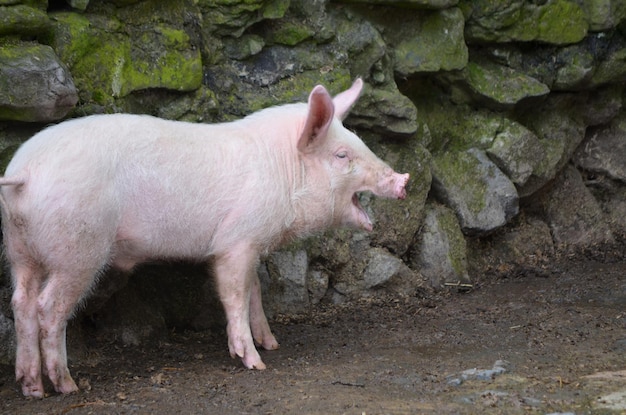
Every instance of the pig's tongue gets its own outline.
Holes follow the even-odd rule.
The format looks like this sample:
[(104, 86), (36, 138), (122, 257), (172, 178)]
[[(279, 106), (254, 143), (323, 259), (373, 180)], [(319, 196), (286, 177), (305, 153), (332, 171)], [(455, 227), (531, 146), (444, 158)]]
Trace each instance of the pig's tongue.
[(368, 215), (363, 208), (360, 203), (357, 194), (355, 193), (352, 198), (352, 203), (354, 214), (357, 219), (357, 223), (364, 229), (368, 231), (372, 231), (373, 227), (372, 223)]

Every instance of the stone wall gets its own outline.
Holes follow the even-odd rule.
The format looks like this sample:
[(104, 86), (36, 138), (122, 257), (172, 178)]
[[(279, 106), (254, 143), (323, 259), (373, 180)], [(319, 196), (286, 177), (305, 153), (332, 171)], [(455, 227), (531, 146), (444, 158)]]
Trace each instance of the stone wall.
[[(362, 203), (376, 220), (374, 232), (337, 231), (305, 240), (270, 255), (259, 268), (269, 314), (303, 312), (320, 301), (338, 302), (376, 294), (415, 295), (427, 287), (440, 287), (447, 283), (469, 283), (490, 270), (532, 262), (562, 249), (588, 248), (611, 242), (626, 230), (626, 112), (623, 108), (626, 73), (626, 4), (621, 0), (363, 0), (339, 1), (317, 0), (66, 0), (0, 0), (0, 159), (4, 167), (19, 144), (49, 123), (95, 113), (122, 112), (147, 113), (166, 118), (198, 122), (230, 121), (270, 105), (305, 100), (311, 88), (319, 82), (338, 93), (360, 75), (368, 86), (347, 121), (376, 153), (400, 171), (412, 173), (408, 198), (401, 203), (364, 197)], [(115, 274), (104, 280), (84, 310), (127, 343), (137, 343), (168, 326), (208, 327), (220, 321), (202, 265), (167, 264), (140, 267), (131, 278)], [(7, 275), (0, 277), (0, 327), (10, 327), (10, 281)], [(10, 328), (0, 332), (10, 337)]]

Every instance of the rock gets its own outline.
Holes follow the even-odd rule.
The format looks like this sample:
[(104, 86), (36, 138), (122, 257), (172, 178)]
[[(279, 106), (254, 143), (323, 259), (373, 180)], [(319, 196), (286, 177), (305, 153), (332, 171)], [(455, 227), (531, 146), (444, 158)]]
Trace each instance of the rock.
[(370, 21), (350, 14), (346, 16), (346, 11), (333, 11), (330, 15), (330, 22), (334, 27), (336, 35), (336, 43), (340, 46), (341, 54), (347, 57), (345, 64), (354, 76), (368, 77), (371, 73), (372, 80), (376, 80), (377, 84), (386, 85), (395, 84), (390, 63), (386, 61), (386, 44), (380, 33)]
[(72, 8), (77, 9), (82, 11), (86, 10), (86, 9), (89, 4), (89, 0), (67, 0), (68, 3)]
[(397, 171), (405, 172), (410, 174), (409, 189), (406, 199), (402, 201), (374, 197), (370, 194), (366, 193), (361, 194), (361, 203), (368, 213), (374, 224), (374, 230), (368, 235), (374, 246), (384, 247), (390, 252), (402, 257), (414, 241), (415, 235), (421, 226), (424, 215), (424, 205), (431, 187), (430, 155), (428, 151), (413, 139), (399, 140), (395, 143), (391, 143), (378, 137), (378, 141), (373, 139), (366, 132), (363, 139), (379, 157), (387, 162)]
[(503, 360), (496, 360), (492, 369), (479, 369), (475, 368), (466, 370), (462, 372), (457, 376), (449, 376), (447, 382), (449, 385), (458, 386), (464, 382), (473, 380), (490, 381), (494, 379), (498, 376), (509, 372), (510, 363)]
[(588, 187), (600, 205), (602, 210), (605, 214), (608, 225), (615, 235), (626, 235), (626, 186), (619, 182), (609, 180), (601, 176), (594, 179), (589, 179), (585, 181), (586, 186)]
[(0, 311), (0, 343), (3, 347), (0, 347), (0, 364), (7, 365), (12, 365), (14, 364), (16, 348), (16, 335), (13, 321), (9, 319)]
[(579, 172), (573, 166), (568, 165), (547, 191), (537, 196), (537, 201), (543, 212), (550, 227), (553, 238), (557, 245), (568, 248), (575, 248), (588, 247), (603, 243), (613, 241), (613, 234), (599, 204), (585, 185)]
[(25, 5), (19, 5), (4, 6), (0, 4), (0, 36), (13, 34), (28, 35), (34, 35), (39, 34), (48, 29), (50, 22), (45, 11)]
[(418, 238), (418, 243), (414, 246), (411, 257), (411, 266), (419, 271), (430, 283), (431, 287), (443, 287), (445, 283), (469, 283), (466, 242), (454, 212), (444, 206), (434, 203), (429, 203), (426, 207), (426, 213), (423, 226), (420, 231)]
[(573, 162), (579, 167), (586, 170), (602, 174), (614, 179), (626, 182), (626, 112), (623, 111), (620, 115), (613, 120), (610, 124), (589, 129), (586, 133), (586, 138), (576, 151), (573, 157)]
[(625, 89), (623, 84), (618, 84), (596, 89), (583, 96), (584, 97), (583, 110), (580, 111), (583, 123), (589, 127), (610, 123), (620, 112), (623, 107), (622, 98), (622, 94)]
[(470, 101), (474, 101), (484, 106), (498, 110), (512, 109), (517, 104), (528, 99), (545, 96), (550, 92), (548, 86), (531, 77), (525, 75), (511, 68), (485, 60), (469, 61), (466, 68), (458, 74), (452, 73), (444, 77), (459, 91), (453, 91), (457, 101), (464, 101), (459, 97), (467, 96)]
[(523, 186), (541, 162), (543, 155), (541, 145), (536, 135), (520, 124), (506, 119), (494, 139), (492, 146), (486, 151), (491, 159), (509, 178), (513, 183), (519, 186)]
[(62, 12), (53, 14), (54, 25), (50, 35), (46, 40), (72, 69), (72, 74), (84, 100), (93, 101), (103, 104), (110, 104), (114, 98), (124, 97), (132, 92), (152, 88), (163, 88), (181, 92), (195, 90), (201, 87), (203, 75), (201, 56), (199, 50), (191, 45), (189, 36), (182, 30), (165, 25), (154, 24), (149, 27), (128, 27), (123, 31), (120, 22), (112, 18), (97, 17), (68, 12)]
[(442, 92), (426, 84), (420, 83), (411, 87), (406, 93), (416, 105), (418, 112), (418, 123), (427, 127), (428, 133), (424, 135), (426, 140), (424, 143), (433, 154), (449, 151), (463, 151), (471, 148), (486, 149), (491, 147), (496, 135), (503, 128), (504, 114), (484, 109), (478, 109), (466, 104), (455, 104), (444, 98)]
[(266, 308), (273, 313), (300, 313), (306, 311), (309, 306), (309, 295), (307, 286), (308, 266), (308, 256), (305, 250), (294, 248), (294, 250), (284, 249), (273, 253), (269, 255), (266, 261), (267, 272), (263, 271), (263, 265), (259, 274), (262, 279), (262, 283), (267, 289), (265, 290)]
[(369, 289), (380, 287), (387, 283), (402, 270), (404, 270), (405, 264), (398, 258), (393, 256), (384, 250), (379, 248), (374, 248), (368, 251), (368, 263), (363, 276), (365, 287)]
[(224, 42), (226, 55), (231, 59), (244, 60), (261, 52), (265, 45), (265, 41), (262, 37), (255, 35), (244, 35), (237, 39), (231, 38), (227, 38)]
[(71, 75), (66, 67), (58, 58), (50, 47), (31, 43), (21, 42), (13, 46), (0, 46), (0, 119), (9, 120), (47, 122), (61, 119), (74, 107), (78, 100), (78, 95)]
[(432, 168), (433, 180), (433, 191), (440, 200), (455, 211), (464, 233), (473, 235), (488, 233), (504, 225), (518, 213), (518, 195), (514, 185), (482, 151), (475, 149), (471, 149), (463, 152), (450, 152), (434, 156)]
[(403, 8), (432, 9), (446, 9), (455, 6), (460, 0), (339, 0), (346, 3), (360, 3), (374, 5), (380, 5)]
[[(434, 13), (427, 13), (414, 16), (410, 13), (404, 12), (394, 13), (393, 19), (397, 22), (393, 25), (389, 25), (389, 29), (385, 33), (385, 38), (396, 45), (393, 50), (395, 72), (402, 77), (420, 73), (430, 73), (440, 71), (458, 70), (464, 68), (468, 61), (468, 50), (463, 37), (464, 21), (463, 15), (458, 7)], [(427, 43), (423, 39), (428, 39)]]
[(626, 7), (622, 0), (584, 0), (579, 2), (584, 11), (590, 26), (589, 31), (605, 31), (615, 27), (626, 18)]
[(385, 135), (404, 136), (409, 136), (416, 133), (417, 129), (417, 111), (415, 106), (407, 97), (400, 93), (394, 83), (390, 89), (368, 88), (363, 92), (359, 100), (351, 112), (351, 119), (350, 124), (361, 129), (369, 129)]
[(601, 55), (598, 63), (590, 82), (592, 86), (597, 86), (609, 83), (619, 83), (626, 80), (626, 34), (616, 30), (611, 37), (605, 53)]
[(311, 300), (311, 304), (317, 304), (320, 302), (327, 292), (330, 278), (329, 273), (323, 270), (312, 269), (309, 272), (307, 277), (308, 287), (307, 286), (310, 302)]
[(473, 43), (498, 42), (529, 42), (533, 41), (560, 45), (577, 43), (586, 36), (589, 25), (586, 17), (580, 6), (574, 2), (566, 0), (549, 0), (537, 2), (531, 2), (519, 0), (492, 1), (488, 0), (461, 0), (459, 5), (464, 11), (466, 18), (465, 36), (468, 42)]
[(559, 94), (548, 98), (544, 104), (533, 108), (523, 114), (520, 122), (530, 130), (539, 138), (543, 153), (542, 159), (525, 184), (517, 189), (521, 198), (532, 194), (552, 180), (564, 167), (584, 138), (586, 128), (584, 115), (588, 105), (575, 94)]
[(268, 1), (260, 0), (236, 1), (223, 1), (201, 0), (196, 3), (202, 12), (204, 17), (203, 24), (204, 28), (218, 35), (223, 36), (240, 37), (248, 27), (266, 18), (278, 18), (283, 17), (289, 6), (290, 0), (272, 0)]

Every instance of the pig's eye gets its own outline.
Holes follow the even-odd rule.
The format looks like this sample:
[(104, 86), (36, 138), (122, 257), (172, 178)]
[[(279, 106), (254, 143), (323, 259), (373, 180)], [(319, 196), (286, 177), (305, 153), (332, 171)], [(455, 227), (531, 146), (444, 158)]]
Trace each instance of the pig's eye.
[(343, 151), (342, 151), (336, 154), (336, 158), (343, 159), (347, 157), (347, 152)]

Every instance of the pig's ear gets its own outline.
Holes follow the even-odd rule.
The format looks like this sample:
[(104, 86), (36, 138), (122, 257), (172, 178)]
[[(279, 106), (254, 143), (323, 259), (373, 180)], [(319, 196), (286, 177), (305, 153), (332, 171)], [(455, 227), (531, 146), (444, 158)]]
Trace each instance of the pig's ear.
[(299, 139), (297, 147), (301, 151), (305, 152), (310, 151), (318, 145), (323, 139), (327, 133), (334, 116), (335, 109), (333, 104), (333, 100), (327, 90), (322, 86), (318, 84), (312, 91), (309, 97), (308, 104), (308, 113), (303, 132)]
[(357, 78), (351, 87), (347, 90), (335, 96), (333, 100), (336, 112), (337, 117), (342, 120), (347, 116), (351, 108), (358, 98), (359, 97), (363, 87), (363, 82), (361, 78)]

